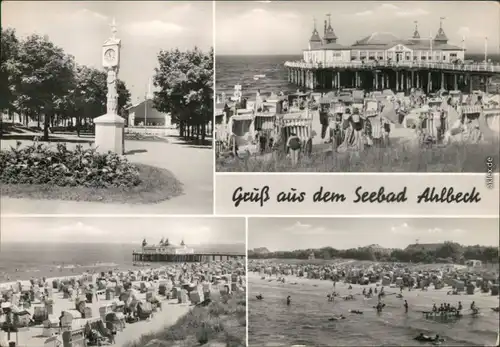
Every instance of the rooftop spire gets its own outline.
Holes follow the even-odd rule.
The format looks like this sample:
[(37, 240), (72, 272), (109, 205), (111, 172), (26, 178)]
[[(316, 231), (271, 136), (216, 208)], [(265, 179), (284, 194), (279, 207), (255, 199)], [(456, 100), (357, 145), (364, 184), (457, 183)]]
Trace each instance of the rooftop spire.
[(309, 41), (312, 42), (316, 42), (321, 43), (321, 39), (317, 30), (316, 23), (316, 18), (313, 18), (314, 28), (313, 26), (313, 31), (311, 37)]
[(418, 31), (418, 21), (414, 21), (415, 27), (414, 33), (413, 34), (413, 38), (418, 39), (420, 38), (420, 35)]
[[(326, 44), (332, 43), (336, 43), (337, 38), (333, 29), (331, 25), (331, 13), (330, 15), (329, 13), (325, 15), (328, 17), (328, 28), (326, 29), (324, 39)], [(326, 25), (326, 20), (325, 22), (325, 27)]]
[(116, 39), (117, 27), (115, 18), (114, 16), (111, 24), (110, 24), (112, 36), (113, 39)]
[(443, 26), (443, 19), (444, 21), (445, 17), (440, 17), (440, 26), (435, 38), (434, 41), (445, 43), (447, 43), (448, 39), (444, 31)]

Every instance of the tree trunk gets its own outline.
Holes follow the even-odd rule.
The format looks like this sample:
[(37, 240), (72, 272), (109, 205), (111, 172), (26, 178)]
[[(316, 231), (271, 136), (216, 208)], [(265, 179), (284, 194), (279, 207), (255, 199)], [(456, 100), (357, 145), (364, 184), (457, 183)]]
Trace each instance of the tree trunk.
[(206, 138), (206, 124), (204, 124), (206, 123), (202, 124), (202, 130), (201, 128), (202, 132), (201, 137), (202, 143), (204, 143)]
[(51, 116), (52, 111), (46, 111), (44, 114), (44, 129), (43, 140), (45, 141), (49, 141), (49, 132), (50, 122), (52, 117)]
[(38, 113), (37, 116), (37, 128), (41, 128), (40, 123), (40, 113)]
[[(76, 117), (76, 122), (75, 126), (76, 126), (77, 137), (80, 137), (80, 125), (81, 121), (80, 120), (81, 118), (79, 114), (77, 114)], [(72, 117), (71, 120), (72, 122)]]

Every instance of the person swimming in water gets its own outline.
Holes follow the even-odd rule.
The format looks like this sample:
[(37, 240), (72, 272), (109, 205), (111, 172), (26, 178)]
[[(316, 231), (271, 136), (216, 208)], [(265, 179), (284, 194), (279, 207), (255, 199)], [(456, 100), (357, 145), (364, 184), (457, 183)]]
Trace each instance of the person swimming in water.
[(259, 300), (263, 300), (263, 298), (262, 294), (260, 294), (255, 297)]
[(291, 296), (288, 296), (287, 299), (287, 306), (290, 306), (291, 302)]

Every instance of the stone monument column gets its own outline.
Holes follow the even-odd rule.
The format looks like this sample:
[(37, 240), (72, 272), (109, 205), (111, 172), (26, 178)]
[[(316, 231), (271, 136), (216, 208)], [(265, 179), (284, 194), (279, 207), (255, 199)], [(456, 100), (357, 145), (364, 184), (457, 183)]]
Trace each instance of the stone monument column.
[(124, 129), (125, 121), (122, 117), (118, 115), (118, 106), (117, 77), (119, 71), (121, 40), (116, 38), (116, 31), (117, 33), (115, 19), (111, 25), (112, 31), (112, 37), (105, 41), (103, 45), (102, 56), (103, 65), (107, 72), (107, 113), (94, 119), (95, 127), (95, 145), (98, 152), (105, 153), (110, 151), (121, 155), (124, 154)]

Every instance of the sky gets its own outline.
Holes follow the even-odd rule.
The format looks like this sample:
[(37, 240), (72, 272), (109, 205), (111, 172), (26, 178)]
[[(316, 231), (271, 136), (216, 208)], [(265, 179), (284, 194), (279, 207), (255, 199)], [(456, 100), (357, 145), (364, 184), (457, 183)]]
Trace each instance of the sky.
[(328, 246), (339, 249), (344, 249), (360, 247), (376, 244), (386, 248), (406, 248), (409, 244), (420, 243), (439, 243), (447, 241), (457, 242), (464, 245), (470, 245), (499, 246), (499, 219), (487, 219), (483, 218), (471, 219), (447, 218), (443, 219), (361, 218), (250, 218), (248, 230), (248, 249), (253, 249), (259, 247), (265, 247), (272, 251), (284, 251), (300, 249), (319, 248)]
[(118, 217), (90, 217), (84, 218), (62, 217), (17, 217), (13, 218), (2, 218), (0, 222), (0, 243), (14, 242), (79, 243), (101, 243), (140, 244), (145, 237), (149, 244), (157, 244), (163, 237), (175, 244), (180, 244), (182, 240), (188, 245), (219, 244), (244, 244), (246, 239), (245, 222), (244, 218), (176, 217), (144, 217), (140, 218)]
[(488, 52), (499, 53), (500, 19), (500, 5), (494, 1), (485, 2), (477, 1), (416, 1), (394, 2), (372, 1), (262, 1), (216, 2), (216, 54), (226, 55), (241, 54), (300, 54), (306, 48), (313, 29), (313, 18), (316, 18), (318, 31), (322, 34), (327, 13), (331, 14), (331, 22), (340, 44), (348, 45), (375, 32), (390, 32), (402, 38), (409, 38), (414, 32), (414, 21), (418, 21), (420, 36), (425, 37), (434, 36), (439, 28), (440, 17), (445, 17), (443, 28), (451, 43), (460, 45), (464, 36), (467, 51), (484, 52), (484, 37), (488, 37)]
[(2, 28), (13, 27), (21, 37), (32, 34), (48, 35), (51, 41), (75, 57), (77, 63), (102, 68), (101, 55), (102, 43), (111, 36), (110, 24), (115, 16), (117, 27), (117, 37), (122, 40), (121, 63), (119, 78), (124, 80), (132, 95), (131, 102), (136, 103), (139, 98), (144, 99), (149, 79), (154, 75), (154, 68), (157, 64), (157, 52), (177, 48), (183, 50), (192, 49), (195, 45), (206, 51), (213, 46), (213, 2), (163, 1), (43, 1), (2, 1), (1, 16)]

